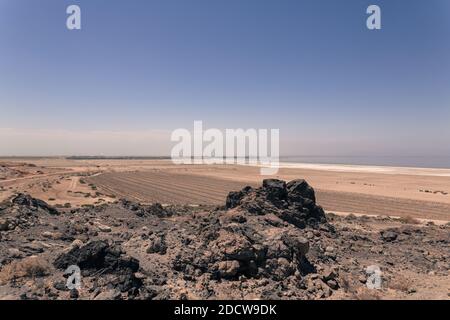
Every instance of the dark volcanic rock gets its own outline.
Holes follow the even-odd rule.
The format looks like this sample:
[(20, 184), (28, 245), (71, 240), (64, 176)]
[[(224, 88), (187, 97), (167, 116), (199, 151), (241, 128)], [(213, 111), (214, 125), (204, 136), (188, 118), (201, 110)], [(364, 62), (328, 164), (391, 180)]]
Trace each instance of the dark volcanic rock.
[(298, 180), (293, 180), (288, 183), (287, 184), (288, 196), (291, 200), (292, 201), (301, 201), (301, 198), (308, 199), (312, 201), (314, 203), (316, 202), (315, 193), (314, 189), (304, 180), (302, 179), (296, 179)]
[(58, 211), (54, 208), (49, 205), (45, 202), (41, 200), (33, 198), (29, 195), (24, 194), (20, 193), (11, 200), (12, 204), (19, 206), (37, 210), (40, 209), (50, 214), (54, 214), (57, 215)]
[(82, 247), (74, 247), (69, 252), (61, 254), (54, 262), (54, 266), (59, 269), (65, 269), (71, 265), (77, 265), (82, 271), (96, 271), (102, 269), (109, 271), (124, 270), (128, 269), (132, 272), (136, 272), (139, 268), (139, 261), (133, 258), (123, 255), (120, 248), (115, 246), (109, 246), (105, 241), (93, 241)]
[(267, 198), (270, 201), (280, 201), (285, 199), (287, 195), (286, 183), (284, 181), (275, 179), (265, 179), (263, 182), (263, 189), (265, 190)]
[(147, 214), (154, 215), (161, 218), (171, 216), (172, 214), (169, 210), (165, 209), (160, 203), (156, 203), (146, 207), (145, 211)]
[(79, 293), (77, 289), (74, 289), (70, 290), (70, 298), (73, 299), (78, 299), (79, 297)]
[(384, 230), (382, 231), (381, 232), (381, 238), (385, 241), (390, 242), (396, 240), (398, 236), (398, 232), (395, 230)]
[(253, 190), (253, 188), (249, 186), (248, 186), (239, 191), (233, 191), (229, 193), (226, 199), (226, 207), (227, 209), (231, 209), (236, 207), (240, 205), (240, 201), (249, 193)]
[(115, 276), (108, 280), (109, 284), (121, 292), (127, 292), (132, 295), (138, 294), (138, 290), (142, 285), (142, 280), (137, 278), (134, 273), (139, 270), (139, 261), (131, 257), (124, 255), (119, 246), (109, 246), (105, 241), (93, 241), (82, 247), (75, 247), (68, 252), (60, 255), (54, 262), (55, 267), (63, 270), (71, 265), (75, 265), (79, 267), (84, 275), (89, 276), (93, 276), (98, 274), (102, 274), (106, 277), (111, 274)]
[(284, 181), (273, 179), (265, 179), (261, 188), (255, 189), (247, 187), (237, 192), (230, 192), (226, 201), (226, 209), (238, 208), (252, 214), (264, 215), (270, 213), (274, 214), (283, 220), (300, 228), (304, 228), (308, 225), (317, 226), (318, 224), (326, 222), (325, 215), (323, 209), (316, 204), (314, 189), (304, 180), (294, 180), (286, 184)]
[(33, 198), (27, 194), (20, 193), (9, 200), (2, 202), (0, 206), (1, 206), (0, 231), (7, 231), (16, 230), (18, 226), (21, 229), (27, 229), (39, 223), (41, 218), (45, 218), (45, 215), (55, 216), (60, 214), (57, 210), (41, 200)]
[(149, 253), (158, 253), (162, 255), (164, 255), (165, 254), (167, 250), (167, 246), (165, 242), (165, 237), (163, 236), (153, 236), (150, 240), (149, 245), (147, 248), (146, 252)]
[[(189, 246), (181, 248), (176, 247), (170, 250), (175, 252), (176, 256), (173, 266), (176, 271), (188, 273), (192, 270), (196, 270), (200, 273), (210, 274), (215, 279), (237, 280), (241, 277), (254, 278), (268, 278), (277, 281), (283, 281), (297, 273), (306, 274), (315, 268), (305, 259), (311, 245), (305, 237), (302, 228), (308, 226), (316, 226), (326, 222), (323, 209), (315, 204), (314, 190), (303, 180), (296, 180), (289, 184), (277, 179), (266, 179), (261, 188), (246, 187), (240, 191), (230, 192), (226, 200), (225, 210), (218, 210), (203, 216), (193, 234), (199, 235), (189, 242)], [(155, 238), (149, 248), (151, 252), (155, 252), (154, 247), (159, 247), (160, 241)]]
[(172, 216), (173, 212), (172, 211), (165, 208), (159, 203), (155, 203), (151, 205), (145, 206), (142, 205), (125, 199), (121, 199), (119, 202), (123, 207), (131, 211), (135, 212), (136, 215), (140, 217), (156, 216), (161, 218), (166, 217)]

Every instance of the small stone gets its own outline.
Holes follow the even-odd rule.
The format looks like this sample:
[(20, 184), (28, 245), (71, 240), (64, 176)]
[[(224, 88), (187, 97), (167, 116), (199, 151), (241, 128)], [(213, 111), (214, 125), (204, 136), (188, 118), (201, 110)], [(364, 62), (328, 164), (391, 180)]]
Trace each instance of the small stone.
[(225, 278), (230, 278), (236, 276), (239, 270), (240, 266), (239, 262), (235, 260), (231, 261), (222, 261), (219, 263), (218, 270), (221, 276)]
[(363, 275), (361, 275), (358, 277), (358, 281), (361, 283), (365, 284), (367, 281), (367, 277)]
[(54, 240), (58, 240), (62, 238), (62, 234), (61, 233), (53, 232), (45, 231), (47, 232), (43, 232), (42, 235), (45, 238)]
[(77, 299), (79, 298), (79, 294), (78, 290), (74, 288), (75, 289), (70, 290), (70, 298), (73, 299)]
[(111, 227), (98, 223), (96, 225), (99, 230), (99, 231), (103, 232), (108, 233), (112, 231)]
[(385, 230), (381, 232), (381, 238), (385, 241), (390, 242), (396, 240), (398, 235), (397, 232), (390, 230)]
[(157, 237), (157, 236), (150, 240), (150, 244), (149, 245), (147, 248), (146, 252), (150, 254), (153, 253), (158, 253), (162, 255), (166, 254), (167, 248), (164, 237)]
[(8, 231), (9, 227), (9, 221), (8, 221), (4, 219), (0, 219), (0, 231)]
[(310, 274), (310, 279), (314, 280), (319, 278), (319, 275), (317, 274)]
[(322, 289), (323, 291), (321, 292), (323, 292), (321, 296), (323, 298), (327, 298), (331, 296), (332, 294), (332, 292), (329, 287), (324, 286)]
[(65, 283), (61, 281), (59, 282), (54, 283), (53, 287), (57, 290), (62, 291), (67, 291), (68, 289)]
[(331, 280), (327, 281), (327, 284), (331, 289), (336, 290), (339, 288), (338, 283), (334, 280)]
[(334, 268), (326, 267), (325, 267), (322, 273), (322, 278), (326, 283), (329, 280), (333, 280), (337, 277), (337, 273), (335, 269)]
[(83, 246), (83, 241), (82, 241), (78, 239), (77, 239), (73, 241), (70, 246), (72, 248), (79, 248)]
[(24, 254), (19, 250), (15, 248), (11, 248), (7, 250), (9, 251), (8, 252), (11, 258), (19, 259), (24, 257)]
[(374, 246), (370, 248), (370, 252), (372, 253), (381, 254), (383, 251), (383, 247), (381, 246)]

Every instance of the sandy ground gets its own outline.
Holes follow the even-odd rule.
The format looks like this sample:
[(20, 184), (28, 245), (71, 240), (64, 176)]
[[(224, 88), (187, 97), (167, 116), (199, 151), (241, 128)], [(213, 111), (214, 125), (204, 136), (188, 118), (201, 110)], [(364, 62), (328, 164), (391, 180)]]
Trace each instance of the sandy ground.
[[(34, 197), (46, 200), (52, 204), (62, 205), (69, 203), (74, 206), (114, 201), (119, 196), (146, 203), (157, 202), (172, 204), (221, 204), (229, 191), (241, 189), (244, 185), (259, 185), (266, 176), (261, 176), (257, 167), (231, 165), (175, 165), (167, 160), (70, 160), (62, 158), (30, 158), (28, 159), (0, 159), (0, 164), (16, 164), (21, 167), (21, 175), (14, 174), (1, 180), (0, 175), (0, 199), (4, 199), (17, 191), (26, 191)], [(316, 189), (318, 201), (327, 211), (374, 215), (384, 215), (450, 221), (450, 170), (441, 169), (380, 167), (366, 166), (285, 164), (286, 168), (280, 169), (277, 175), (271, 177), (286, 180), (304, 178)], [(23, 164), (31, 164), (37, 167), (27, 167)]]

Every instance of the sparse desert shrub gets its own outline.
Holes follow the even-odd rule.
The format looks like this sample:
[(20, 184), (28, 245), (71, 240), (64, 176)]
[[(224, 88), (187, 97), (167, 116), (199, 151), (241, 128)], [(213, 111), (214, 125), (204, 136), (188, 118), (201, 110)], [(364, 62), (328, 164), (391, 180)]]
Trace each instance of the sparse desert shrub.
[(344, 291), (345, 292), (352, 292), (352, 288), (351, 281), (348, 275), (342, 275), (341, 277), (341, 281), (340, 286)]
[(398, 275), (388, 283), (388, 287), (394, 290), (400, 291), (403, 292), (409, 292), (411, 289), (412, 284), (410, 280), (400, 275)]
[(345, 217), (346, 220), (355, 220), (357, 217), (352, 213), (351, 213), (346, 216)]
[(400, 221), (401, 223), (412, 224), (420, 224), (420, 221), (417, 219), (410, 216), (405, 216), (407, 217), (401, 217), (397, 220)]
[(328, 219), (328, 220), (333, 221), (337, 218), (337, 215), (336, 214), (331, 212), (327, 212), (326, 215)]
[(49, 263), (41, 258), (35, 256), (31, 256), (18, 261), (14, 261), (7, 265), (2, 268), (0, 272), (0, 284), (4, 284), (10, 281), (26, 277), (30, 278), (41, 277), (48, 275), (50, 273), (51, 267)]
[(350, 298), (353, 300), (380, 300), (380, 296), (378, 291), (375, 289), (369, 289), (365, 287), (361, 287), (363, 288), (359, 288), (356, 292), (352, 294)]

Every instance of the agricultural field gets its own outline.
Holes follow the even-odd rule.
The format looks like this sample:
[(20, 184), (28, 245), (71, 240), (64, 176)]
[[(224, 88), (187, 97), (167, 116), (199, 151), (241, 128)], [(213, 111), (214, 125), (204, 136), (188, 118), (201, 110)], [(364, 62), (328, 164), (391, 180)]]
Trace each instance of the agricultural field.
[[(119, 198), (125, 198), (144, 203), (153, 203), (157, 202), (165, 204), (195, 205), (200, 204), (221, 205), (229, 191), (239, 190), (248, 185), (255, 187), (259, 182), (251, 179), (245, 181), (241, 179), (235, 180), (215, 177), (210, 175), (202, 175), (197, 172), (188, 174), (169, 170), (164, 171), (158, 170), (151, 171), (115, 172), (105, 173), (89, 178), (88, 181), (107, 194), (113, 194)], [(424, 218), (438, 220), (445, 220), (450, 212), (450, 204), (428, 201), (366, 194), (360, 193), (317, 189), (317, 199), (326, 210), (341, 213), (357, 213), (371, 215), (388, 215), (404, 217)]]

